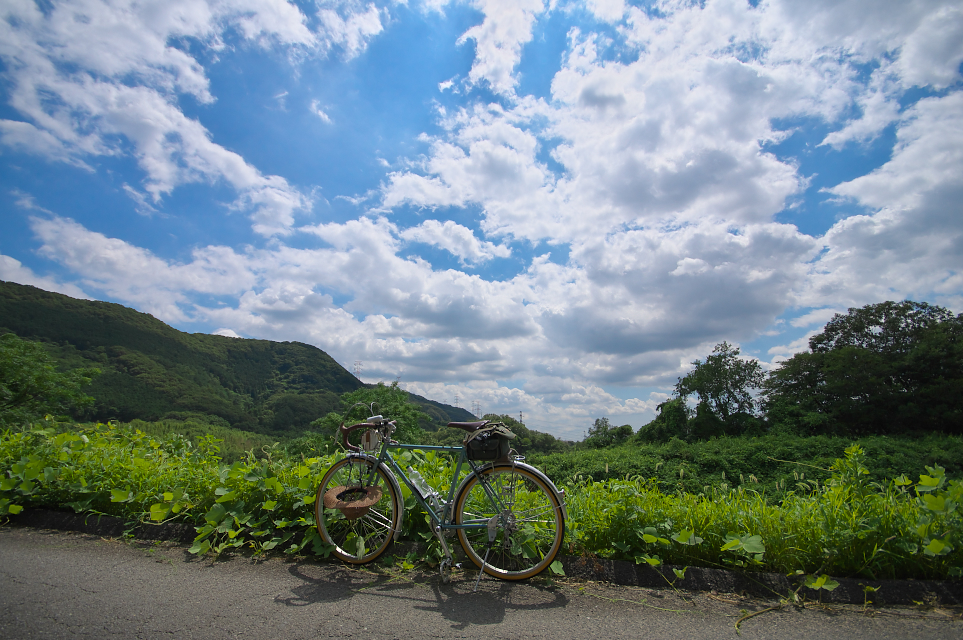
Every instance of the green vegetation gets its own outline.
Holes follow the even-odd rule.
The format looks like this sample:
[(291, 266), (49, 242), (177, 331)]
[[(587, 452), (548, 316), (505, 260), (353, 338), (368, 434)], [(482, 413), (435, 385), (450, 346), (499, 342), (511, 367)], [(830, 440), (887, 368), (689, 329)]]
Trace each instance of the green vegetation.
[[(904, 474), (874, 483), (864, 451), (854, 444), (834, 463), (825, 481), (809, 484), (773, 503), (750, 483), (733, 489), (721, 484), (701, 493), (663, 491), (658, 482), (636, 477), (598, 481), (581, 478), (564, 484), (570, 518), (566, 542), (568, 552), (624, 559), (652, 564), (703, 565), (765, 571), (798, 572), (818, 578), (822, 574), (876, 578), (960, 578), (963, 565), (963, 483), (949, 478), (941, 466), (928, 466), (915, 483)], [(217, 554), (240, 547), (257, 554), (272, 550), (285, 553), (327, 555), (329, 551), (318, 536), (311, 510), (316, 486), (336, 455), (302, 458), (272, 446), (261, 460), (248, 455), (230, 465), (220, 461), (216, 439), (206, 435), (194, 444), (178, 434), (159, 439), (127, 427), (107, 425), (62, 429), (50, 422), (28, 430), (6, 430), (0, 438), (0, 513), (14, 519), (24, 506), (68, 507), (81, 512), (106, 513), (142, 522), (187, 521), (198, 531), (192, 552)], [(402, 464), (412, 464), (437, 488), (451, 471), (446, 455), (404, 453)], [(407, 494), (403, 536), (409, 539), (430, 539), (424, 514), (413, 509), (413, 500)]]
[[(770, 502), (778, 502), (791, 492), (807, 492), (825, 483), (831, 476), (830, 466), (855, 441), (846, 438), (827, 436), (802, 437), (783, 434), (771, 434), (757, 437), (725, 437), (702, 441), (687, 442), (677, 438), (661, 444), (628, 443), (618, 447), (591, 450), (580, 444), (576, 450), (531, 457), (532, 462), (557, 482), (577, 482), (580, 478), (599, 482), (637, 476), (650, 480), (664, 493), (709, 494), (712, 489), (742, 488), (759, 492)], [(963, 475), (963, 437), (929, 434), (924, 436), (866, 436), (856, 440), (872, 461), (870, 480), (880, 482), (930, 466), (941, 465), (953, 476)]]
[(43, 345), (52, 359), (65, 369), (99, 368), (102, 372), (83, 390), (95, 399), (88, 413), (74, 413), (77, 418), (155, 421), (201, 415), (222, 419), (235, 428), (269, 434), (301, 434), (317, 417), (339, 408), (339, 394), (361, 388), (361, 383), (320, 349), (304, 344), (227, 338), (221, 336), (180, 332), (146, 314), (115, 304), (74, 299), (27, 286), (0, 282), (0, 334), (9, 332)]
[(40, 419), (47, 414), (62, 416), (71, 412), (81, 411), (95, 400), (80, 391), (99, 371), (95, 369), (80, 369), (67, 373), (59, 372), (50, 357), (40, 344), (19, 339), (15, 334), (0, 335), (0, 426), (27, 424)]
[[(647, 562), (801, 572), (818, 582), (826, 573), (881, 578), (960, 578), (963, 562), (960, 509), (963, 461), (963, 317), (921, 302), (886, 303), (838, 314), (810, 343), (810, 352), (795, 355), (765, 377), (759, 364), (724, 342), (676, 383), (674, 396), (659, 406), (657, 418), (637, 432), (597, 418), (584, 442), (575, 446), (529, 428), (509, 416), (490, 414), (484, 418), (506, 423), (518, 436), (512, 445), (566, 489), (570, 517), (569, 552)], [(145, 522), (177, 520), (193, 523), (199, 533), (192, 552), (217, 554), (232, 548), (327, 555), (314, 525), (312, 504), (319, 477), (341, 453), (333, 438), (339, 423), (364, 420), (373, 401), (378, 412), (399, 421), (398, 439), (429, 444), (459, 444), (464, 434), (443, 424), (476, 419), (469, 412), (408, 394), (395, 383), (365, 386), (321, 351), (307, 345), (181, 333), (148, 316), (117, 305), (76, 300), (9, 283), (0, 283), (0, 423), (0, 516), (15, 517), (25, 505), (64, 507)], [(449, 458), (443, 455), (404, 452), (401, 456), (437, 487), (450, 476)], [(403, 536), (432, 542), (426, 518), (407, 494)], [(72, 424), (65, 418), (120, 418), (130, 424)]]
[[(318, 418), (346, 408), (340, 396), (363, 389), (364, 385), (320, 349), (300, 343), (242, 339), (180, 332), (150, 316), (116, 304), (74, 299), (28, 286), (0, 281), (0, 335), (11, 333), (44, 347), (46, 363), (77, 372), (66, 376), (89, 376), (95, 367), (102, 372), (81, 389), (94, 399), (53, 411), (80, 419), (131, 421), (191, 421), (230, 427), (283, 440), (305, 435)], [(474, 420), (468, 411), (408, 394), (420, 411), (418, 427), (433, 432), (451, 420)], [(42, 357), (34, 347), (31, 358)]]
[[(511, 445), (514, 450), (523, 455), (527, 456), (565, 451), (572, 447), (571, 443), (560, 440), (549, 434), (528, 429), (525, 425), (508, 415), (500, 414), (485, 414), (482, 419), (505, 424), (516, 436)], [(460, 445), (465, 435), (464, 431), (451, 428), (443, 428), (434, 433), (426, 433), (418, 442), (423, 444), (440, 445)]]
[[(674, 437), (689, 441), (702, 440), (720, 436), (778, 434), (854, 436), (930, 432), (963, 434), (963, 314), (954, 317), (948, 310), (925, 303), (906, 301), (872, 304), (835, 315), (822, 332), (810, 338), (808, 352), (796, 354), (765, 376), (758, 361), (739, 358), (739, 351), (723, 341), (705, 361), (695, 360), (691, 372), (678, 380), (673, 397), (658, 406), (656, 419), (639, 429), (639, 442), (666, 442)], [(688, 401), (693, 394), (699, 398), (693, 411)], [(761, 413), (757, 414), (757, 401), (753, 391), (759, 391)]]
[(623, 425), (619, 427), (613, 427), (610, 423), (608, 419), (603, 417), (595, 420), (593, 426), (589, 429), (588, 434), (584, 441), (584, 445), (594, 449), (611, 447), (623, 444), (634, 434), (631, 425)]
[(907, 300), (902, 303), (886, 302), (849, 310), (845, 316), (837, 314), (826, 326), (823, 332), (810, 338), (810, 352), (797, 354), (773, 372), (763, 386), (763, 408), (773, 428), (805, 434), (831, 433), (846, 434), (895, 433), (930, 430), (963, 434), (963, 314), (954, 317), (947, 309)]

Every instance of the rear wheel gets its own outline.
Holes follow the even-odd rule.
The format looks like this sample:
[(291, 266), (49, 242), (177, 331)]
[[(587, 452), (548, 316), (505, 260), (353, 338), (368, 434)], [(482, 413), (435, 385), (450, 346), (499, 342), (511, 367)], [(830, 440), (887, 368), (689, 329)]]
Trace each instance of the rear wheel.
[(333, 555), (346, 562), (360, 564), (374, 560), (385, 552), (392, 543), (394, 532), (398, 527), (401, 510), (401, 503), (393, 485), (383, 467), (379, 466), (373, 483), (369, 483), (374, 462), (363, 458), (346, 458), (333, 465), (324, 476), (316, 494), (315, 505), (316, 520), (319, 533), (325, 542), (334, 546)]
[[(455, 524), (485, 525), (478, 528), (457, 529), (459, 540), (467, 555), (474, 564), (492, 576), (508, 580), (519, 580), (537, 575), (552, 563), (561, 545), (564, 533), (564, 517), (558, 499), (545, 480), (529, 470), (510, 465), (485, 468), (479, 475), (471, 476), (456, 498)], [(494, 500), (490, 497), (483, 484), (490, 489)]]

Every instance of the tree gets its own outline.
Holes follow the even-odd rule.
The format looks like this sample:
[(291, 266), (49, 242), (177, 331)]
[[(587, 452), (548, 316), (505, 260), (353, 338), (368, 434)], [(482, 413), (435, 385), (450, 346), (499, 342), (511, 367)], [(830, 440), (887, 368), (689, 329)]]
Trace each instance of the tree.
[(760, 388), (765, 378), (761, 366), (757, 360), (747, 360), (739, 357), (741, 351), (724, 342), (715, 347), (712, 354), (703, 361), (697, 360), (691, 363), (695, 368), (687, 375), (679, 379), (675, 387), (676, 395), (684, 401), (694, 393), (699, 399), (695, 417), (706, 424), (706, 428), (697, 430), (705, 433), (693, 433), (695, 437), (708, 437), (720, 429), (729, 434), (741, 433), (752, 418), (755, 408), (755, 400), (751, 390)]
[(642, 442), (667, 442), (673, 437), (684, 439), (688, 438), (689, 434), (688, 424), (690, 411), (686, 405), (685, 400), (679, 397), (675, 397), (657, 405), (657, 414), (654, 420), (640, 428), (636, 438)]
[[(374, 410), (388, 419), (397, 421), (397, 429), (392, 437), (404, 443), (420, 443), (425, 432), (419, 427), (419, 419), (426, 415), (409, 401), (409, 394), (398, 386), (398, 382), (394, 381), (389, 386), (380, 381), (376, 386), (363, 388), (341, 395), (341, 402), (345, 412), (342, 416), (333, 412), (311, 423), (311, 426), (326, 434), (334, 435), (342, 421), (347, 425), (364, 421), (369, 415), (371, 403), (376, 403)], [(357, 403), (363, 404), (365, 408), (353, 406)]]
[(96, 369), (78, 369), (65, 373), (59, 372), (48, 353), (40, 343), (23, 340), (13, 333), (0, 336), (0, 426), (20, 425), (42, 419), (47, 414), (64, 417), (91, 405), (94, 399), (80, 391), (100, 371)]
[(629, 425), (623, 425), (619, 427), (613, 427), (607, 418), (604, 417), (596, 419), (592, 427), (588, 430), (588, 435), (585, 440), (585, 444), (591, 448), (603, 448), (618, 445), (627, 441), (633, 434), (633, 428)]
[(954, 317), (948, 310), (925, 303), (889, 301), (848, 310), (847, 315), (836, 314), (821, 333), (810, 338), (810, 352), (796, 354), (771, 373), (763, 386), (764, 409), (773, 425), (806, 434), (826, 433), (855, 434), (898, 432), (923, 429), (963, 432), (963, 315)]

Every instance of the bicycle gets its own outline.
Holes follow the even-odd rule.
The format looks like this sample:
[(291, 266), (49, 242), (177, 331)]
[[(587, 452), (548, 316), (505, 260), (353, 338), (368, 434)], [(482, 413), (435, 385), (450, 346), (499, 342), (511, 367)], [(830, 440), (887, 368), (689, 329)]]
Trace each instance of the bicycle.
[[(445, 537), (454, 530), (467, 557), (480, 569), (478, 580), (483, 573), (506, 580), (519, 580), (533, 577), (551, 565), (562, 544), (567, 516), (564, 491), (558, 489), (546, 475), (506, 448), (506, 436), (500, 425), (487, 420), (472, 422), (449, 422), (448, 426), (466, 431), (464, 446), (412, 445), (390, 439), (396, 422), (374, 414), (364, 422), (340, 427), (341, 441), (349, 453), (326, 472), (317, 491), (314, 505), (318, 530), (323, 540), (334, 547), (332, 553), (345, 562), (357, 564), (371, 562), (383, 554), (400, 535), (404, 505), (399, 477), (431, 519), (432, 529), (444, 553), (439, 569), (443, 582), (449, 582), (453, 559)], [(409, 466), (410, 477), (389, 452), (395, 450), (426, 450), (459, 455), (445, 497), (427, 485), (418, 473)], [(364, 428), (360, 447), (348, 442), (349, 434)], [(464, 464), (468, 465), (467, 476), (455, 487)], [(373, 402), (369, 412), (375, 413)]]

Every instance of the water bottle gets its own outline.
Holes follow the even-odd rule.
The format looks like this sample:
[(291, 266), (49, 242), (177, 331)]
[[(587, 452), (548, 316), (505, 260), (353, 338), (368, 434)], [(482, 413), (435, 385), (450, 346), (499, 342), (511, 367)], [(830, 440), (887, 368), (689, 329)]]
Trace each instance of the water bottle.
[(410, 466), (408, 466), (407, 471), (412, 484), (419, 495), (423, 500), (430, 496), (436, 496), (437, 494), (428, 484), (420, 474)]

